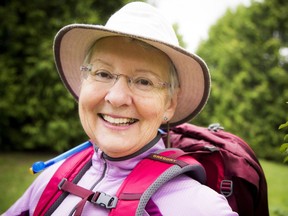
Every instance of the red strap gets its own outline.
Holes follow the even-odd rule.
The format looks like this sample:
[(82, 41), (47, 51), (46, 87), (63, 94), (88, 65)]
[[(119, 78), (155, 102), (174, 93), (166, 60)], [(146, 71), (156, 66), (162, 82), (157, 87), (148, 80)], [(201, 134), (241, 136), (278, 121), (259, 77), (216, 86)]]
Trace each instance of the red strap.
[(78, 173), (83, 167), (91, 158), (93, 154), (94, 151), (93, 146), (90, 147), (84, 150), (79, 153), (72, 156), (67, 159), (63, 163), (54, 174), (53, 176), (48, 183), (41, 196), (36, 207), (34, 214), (36, 216), (43, 216), (48, 210), (51, 206), (59, 197), (62, 193), (62, 191), (58, 189), (58, 185), (60, 181), (64, 178), (67, 178), (68, 181), (72, 181)]
[(59, 185), (58, 186), (60, 190), (66, 191), (74, 195), (78, 196), (82, 198), (84, 198), (91, 195), (92, 194), (94, 194), (94, 192), (92, 191), (77, 185), (71, 182), (64, 178), (63, 178)]
[(80, 216), (82, 213), (85, 203), (88, 201), (92, 203), (108, 209), (113, 208), (115, 208), (118, 200), (115, 196), (111, 196), (106, 194), (102, 192), (95, 192), (91, 190), (89, 190), (71, 182), (64, 178), (60, 183), (58, 186), (60, 190), (62, 190), (70, 193), (74, 195), (78, 196), (83, 199), (76, 205), (76, 209), (74, 216)]
[[(156, 160), (152, 158), (147, 158), (138, 163), (137, 165), (129, 175), (124, 181), (118, 191), (116, 196), (119, 198), (117, 208), (111, 210), (110, 216), (136, 216), (137, 209), (143, 194), (159, 177), (163, 173), (174, 166), (186, 166), (193, 164), (193, 168), (196, 172), (196, 169), (204, 175), (205, 175), (204, 168), (194, 159), (190, 156), (184, 156), (186, 155), (180, 157), (183, 162), (179, 163), (173, 158), (169, 158), (170, 155), (177, 154), (179, 150), (170, 150), (158, 154), (160, 160)], [(129, 209), (129, 211), (126, 210)]]
[(60, 190), (66, 191), (74, 195), (81, 197), (82, 199), (76, 206), (75, 216), (79, 216), (81, 215), (85, 204), (88, 199), (94, 194), (95, 194), (94, 192), (79, 186), (71, 182), (64, 178), (60, 183), (58, 187), (59, 187)]

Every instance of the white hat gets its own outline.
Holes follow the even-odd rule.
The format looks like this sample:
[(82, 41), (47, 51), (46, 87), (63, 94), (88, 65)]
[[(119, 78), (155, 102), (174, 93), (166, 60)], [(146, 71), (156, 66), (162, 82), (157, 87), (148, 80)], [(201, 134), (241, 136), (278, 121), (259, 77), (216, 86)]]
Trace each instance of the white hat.
[(54, 42), (54, 52), (56, 65), (61, 78), (64, 84), (72, 95), (78, 100), (81, 83), (81, 77), (80, 68), (89, 49), (98, 39), (110, 36), (123, 36), (137, 39), (145, 42), (157, 48), (168, 55), (175, 66), (179, 79), (181, 90), (178, 97), (178, 101), (175, 114), (169, 122), (171, 126), (174, 126), (189, 121), (199, 113), (205, 105), (209, 96), (210, 90), (210, 75), (207, 67), (204, 61), (196, 55), (187, 51), (180, 47), (175, 33), (172, 27), (157, 9), (146, 3), (140, 2), (133, 2), (128, 4), (111, 16), (105, 26), (100, 25), (80, 24), (72, 24), (64, 27), (56, 34)]

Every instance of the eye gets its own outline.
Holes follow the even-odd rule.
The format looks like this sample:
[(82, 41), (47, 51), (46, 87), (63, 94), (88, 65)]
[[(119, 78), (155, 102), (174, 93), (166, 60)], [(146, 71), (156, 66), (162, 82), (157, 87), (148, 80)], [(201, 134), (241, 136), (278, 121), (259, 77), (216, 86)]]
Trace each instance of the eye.
[(108, 82), (114, 79), (113, 73), (112, 75), (110, 72), (106, 71), (101, 70), (103, 71), (97, 71), (91, 72), (92, 77), (98, 81), (107, 82)]
[(138, 78), (134, 79), (134, 83), (137, 87), (142, 88), (150, 88), (154, 86), (154, 84), (150, 79), (142, 77), (136, 77)]

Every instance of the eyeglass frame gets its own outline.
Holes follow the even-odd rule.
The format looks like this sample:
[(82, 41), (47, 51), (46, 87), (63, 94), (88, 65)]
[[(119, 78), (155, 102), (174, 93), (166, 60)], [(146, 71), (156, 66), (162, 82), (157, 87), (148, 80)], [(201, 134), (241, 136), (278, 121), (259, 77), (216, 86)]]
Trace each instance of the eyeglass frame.
[[(120, 78), (122, 76), (126, 78), (128, 86), (131, 88), (129, 89), (135, 88), (143, 92), (148, 91), (146, 92), (150, 92), (154, 90), (155, 89), (167, 89), (171, 88), (171, 84), (168, 82), (159, 81), (156, 83), (155, 83), (151, 81), (153, 85), (149, 86), (152, 88), (150, 89), (142, 89), (138, 87), (137, 86), (135, 80), (138, 78), (143, 78), (147, 79), (144, 77), (139, 77), (135, 78), (124, 74), (118, 74), (109, 72), (104, 70), (105, 73), (109, 74), (109, 76), (112, 76), (110, 80), (104, 81), (106, 80), (100, 80), (94, 79), (97, 81), (103, 83), (112, 84), (111, 87), (115, 85), (116, 83)], [(80, 67), (80, 71), (83, 72), (88, 72), (89, 74), (96, 71), (92, 71), (93, 65), (94, 64), (88, 64), (86, 65), (81, 65)], [(97, 77), (94, 75), (92, 75), (93, 78)], [(156, 79), (159, 79), (159, 78), (156, 77)], [(146, 78), (149, 80), (151, 79)]]

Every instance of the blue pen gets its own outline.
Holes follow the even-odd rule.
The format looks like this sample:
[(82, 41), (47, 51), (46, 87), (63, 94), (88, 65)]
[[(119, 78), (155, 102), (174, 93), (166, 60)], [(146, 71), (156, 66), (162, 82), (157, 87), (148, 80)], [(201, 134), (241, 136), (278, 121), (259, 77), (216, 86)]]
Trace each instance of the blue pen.
[(31, 174), (35, 174), (42, 171), (46, 168), (60, 161), (69, 157), (70, 156), (82, 151), (87, 148), (91, 146), (93, 144), (89, 141), (87, 141), (83, 143), (61, 154), (57, 156), (56, 157), (44, 162), (42, 161), (35, 162), (30, 169)]

